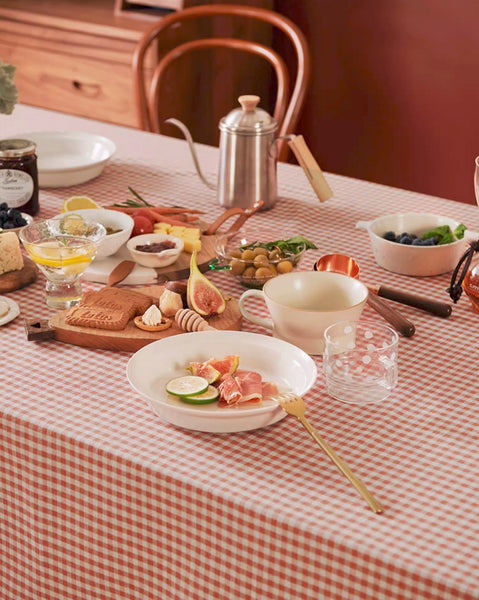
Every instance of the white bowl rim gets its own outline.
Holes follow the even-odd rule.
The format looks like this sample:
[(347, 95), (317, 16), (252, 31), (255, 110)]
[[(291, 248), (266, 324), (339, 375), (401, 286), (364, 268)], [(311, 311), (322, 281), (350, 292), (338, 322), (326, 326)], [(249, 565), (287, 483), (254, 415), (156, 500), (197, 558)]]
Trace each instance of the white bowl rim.
[(461, 221), (445, 216), (432, 213), (426, 213), (407, 212), (403, 213), (392, 213), (378, 217), (370, 221), (364, 222), (367, 226), (367, 230), (371, 235), (388, 244), (394, 244), (395, 247), (412, 248), (419, 248), (431, 251), (438, 248), (452, 247), (459, 244), (463, 244), (464, 240), (462, 239), (458, 239), (445, 245), (423, 246), (416, 246), (401, 244), (386, 239), (374, 231), (373, 227), (380, 224), (381, 221), (390, 218), (408, 217), (419, 218), (431, 218), (437, 220), (449, 221), (452, 224), (459, 225)]
[(84, 131), (33, 131), (22, 133), (12, 137), (31, 140), (36, 144), (38, 149), (39, 140), (44, 141), (49, 139), (62, 139), (66, 140), (75, 138), (90, 141), (101, 142), (109, 154), (102, 159), (73, 166), (49, 167), (45, 167), (41, 164), (41, 159), (38, 160), (39, 164), (39, 174), (45, 174), (49, 175), (59, 173), (64, 173), (75, 172), (100, 166), (108, 162), (115, 153), (117, 148), (115, 142), (103, 135)]
[[(150, 234), (140, 234), (140, 235), (131, 237), (127, 242), (127, 248), (131, 251), (144, 256), (167, 256), (172, 253), (179, 254), (184, 250), (184, 243), (182, 239), (168, 234), (154, 233)], [(146, 252), (138, 250), (134, 247), (134, 244), (141, 244), (141, 237), (146, 241), (146, 237), (151, 243), (169, 240), (175, 242), (176, 248), (167, 249), (160, 252)]]

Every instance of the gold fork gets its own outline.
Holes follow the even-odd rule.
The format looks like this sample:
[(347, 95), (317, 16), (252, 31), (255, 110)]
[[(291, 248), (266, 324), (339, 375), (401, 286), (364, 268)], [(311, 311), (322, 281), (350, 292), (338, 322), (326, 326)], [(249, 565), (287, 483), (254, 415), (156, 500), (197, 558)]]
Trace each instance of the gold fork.
[(276, 401), (287, 413), (296, 417), (302, 424), (313, 438), (339, 469), (347, 478), (361, 495), (375, 513), (382, 513), (383, 509), (381, 505), (373, 496), (366, 487), (354, 474), (346, 464), (317, 432), (311, 425), (305, 417), (306, 407), (304, 400), (300, 397), (291, 393), (286, 393), (275, 397)]

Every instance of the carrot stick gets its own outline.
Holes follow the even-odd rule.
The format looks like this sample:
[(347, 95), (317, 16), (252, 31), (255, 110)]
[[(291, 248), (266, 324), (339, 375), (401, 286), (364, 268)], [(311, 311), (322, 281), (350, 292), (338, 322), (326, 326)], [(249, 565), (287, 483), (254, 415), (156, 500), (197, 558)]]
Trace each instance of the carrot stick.
[(124, 206), (108, 205), (103, 208), (114, 210), (120, 210), (129, 214), (140, 208), (146, 208), (154, 210), (162, 214), (196, 214), (204, 214), (204, 211), (197, 209), (191, 209), (175, 207), (153, 206)]

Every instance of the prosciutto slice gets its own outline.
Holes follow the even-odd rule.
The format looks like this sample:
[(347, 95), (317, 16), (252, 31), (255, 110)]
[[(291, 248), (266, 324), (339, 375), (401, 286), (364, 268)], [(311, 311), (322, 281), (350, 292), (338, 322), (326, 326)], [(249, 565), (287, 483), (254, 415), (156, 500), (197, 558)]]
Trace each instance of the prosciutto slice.
[(234, 376), (229, 374), (222, 376), (218, 387), (220, 394), (220, 402), (229, 406), (246, 403), (257, 404), (262, 402), (265, 386), (266, 386), (267, 395), (271, 395), (277, 387), (271, 388), (269, 382), (263, 382), (260, 374), (254, 371), (242, 370), (237, 370)]

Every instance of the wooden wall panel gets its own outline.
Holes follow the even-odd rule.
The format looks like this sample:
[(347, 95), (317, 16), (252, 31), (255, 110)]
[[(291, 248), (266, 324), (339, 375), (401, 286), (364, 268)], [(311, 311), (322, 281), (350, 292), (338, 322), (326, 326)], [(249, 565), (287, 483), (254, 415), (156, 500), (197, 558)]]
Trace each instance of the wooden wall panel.
[(313, 81), (298, 130), (304, 134), (320, 164), (325, 170), (475, 204), (472, 176), (474, 160), (479, 153), (479, 3), (475, 0), (276, 0), (275, 9), (291, 18), (301, 27), (309, 39), (313, 56)]

